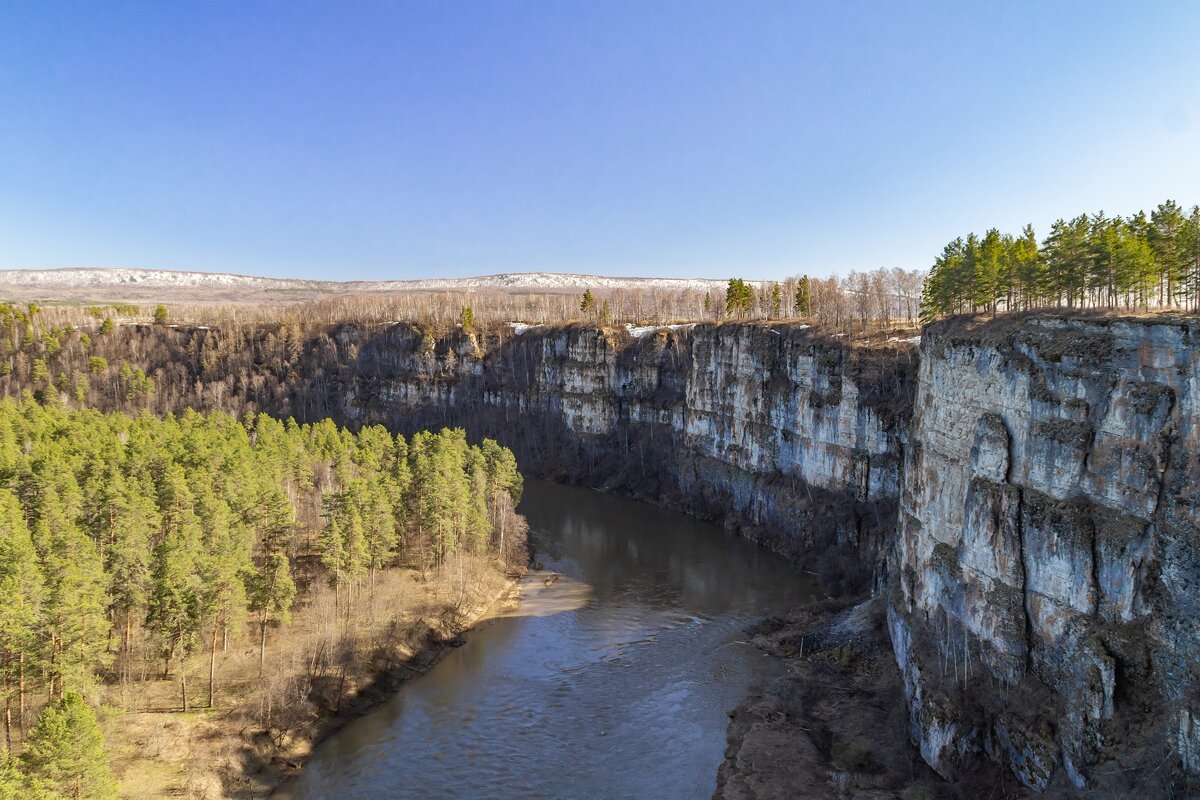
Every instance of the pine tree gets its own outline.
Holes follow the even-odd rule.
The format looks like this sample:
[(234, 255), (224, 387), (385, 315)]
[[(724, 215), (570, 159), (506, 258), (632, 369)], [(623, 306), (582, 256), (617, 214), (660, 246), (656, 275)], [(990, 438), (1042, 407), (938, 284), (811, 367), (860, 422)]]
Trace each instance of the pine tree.
[(585, 289), (585, 292), (583, 293), (580, 305), (580, 311), (587, 315), (593, 313), (595, 305), (595, 299), (590, 289)]
[(781, 317), (782, 313), (782, 287), (777, 283), (773, 283), (770, 295), (770, 309), (771, 317), (777, 319)]
[(997, 300), (1006, 294), (1008, 289), (1003, 280), (1003, 257), (1004, 249), (1002, 237), (998, 229), (994, 228), (988, 230), (978, 245), (978, 252), (975, 267), (974, 293), (971, 304), (994, 314), (996, 310)]
[(968, 244), (959, 237), (946, 245), (936, 260), (924, 285), (921, 303), (921, 317), (926, 321), (942, 314), (959, 313), (966, 310), (972, 296), (973, 277), (970, 273), (972, 268), (967, 258)]
[(199, 567), (200, 588), (199, 599), (201, 614), (209, 626), (208, 708), (215, 707), (215, 686), (218, 637), (232, 625), (240, 624), (246, 612), (247, 599), (243, 577), (251, 568), (248, 535), (235, 521), (234, 515), (225, 501), (209, 492), (204, 492), (197, 497), (197, 508), (204, 534), (204, 545)]
[(487, 503), (489, 478), (486, 459), (482, 451), (476, 448), (469, 448), (466, 463), (468, 486), (465, 532), (467, 541), (477, 554), (485, 551), (490, 540), (492, 532), (491, 519)]
[(62, 795), (54, 791), (53, 787), (44, 781), (32, 779), (21, 770), (18, 760), (4, 755), (0, 760), (0, 800), (61, 800)]
[(249, 514), (251, 523), (259, 528), (259, 547), (263, 554), (268, 556), (278, 552), (285, 552), (291, 543), (296, 528), (294, 507), (281, 487), (273, 483), (259, 494), (261, 504)]
[(153, 551), (151, 575), (151, 591), (147, 606), (147, 624), (160, 640), (160, 653), (164, 661), (163, 678), (168, 676), (171, 662), (178, 656), (180, 660), (180, 678), (183, 710), (188, 711), (186, 671), (182, 662), (195, 648), (202, 619), (201, 589), (197, 567), (201, 540), (200, 522), (195, 512), (193, 495), (187, 487), (182, 468), (172, 463), (164, 473), (160, 490), (160, 507), (162, 519), (162, 531)]
[(797, 282), (795, 298), (795, 309), (797, 316), (806, 317), (811, 313), (811, 285), (810, 278), (806, 275), (802, 275)]
[(115, 778), (108, 764), (101, 731), (93, 713), (78, 693), (69, 692), (45, 708), (31, 732), (21, 760), (27, 774), (35, 780), (43, 780), (55, 787), (60, 795), (77, 800), (114, 800), (118, 797)]
[(118, 472), (111, 477), (111, 496), (104, 508), (108, 545), (105, 549), (106, 567), (110, 577), (112, 618), (120, 624), (121, 652), (127, 656), (131, 652), (135, 618), (144, 618), (150, 583), (151, 542), (161, 524), (157, 506), (149, 491), (137, 481), (128, 481)]
[(372, 614), (376, 571), (386, 566), (396, 555), (399, 544), (395, 510), (388, 495), (390, 481), (386, 481), (381, 478), (365, 484), (362, 500), (362, 517), (367, 546), (368, 580)]
[(0, 595), (4, 600), (0, 607), (0, 668), (3, 674), (5, 743), (7, 752), (12, 753), (13, 706), (15, 702), (19, 716), (19, 727), (24, 731), (24, 717), (26, 677), (30, 670), (30, 658), (38, 649), (38, 633), (45, 593), (43, 579), (30, 533), (16, 496), (9, 490), (0, 488)]
[(1150, 214), (1149, 240), (1159, 272), (1160, 290), (1160, 305), (1175, 304), (1179, 293), (1178, 287), (1186, 282), (1187, 259), (1182, 237), (1186, 222), (1184, 214), (1180, 206), (1174, 200), (1168, 200), (1155, 208)]
[(726, 291), (726, 312), (728, 316), (734, 316), (743, 317), (748, 313), (752, 312), (754, 307), (754, 293), (752, 287), (741, 278), (729, 279)]
[(440, 566), (446, 552), (446, 546), (452, 535), (451, 505), (444, 482), (440, 479), (437, 452), (437, 436), (428, 432), (419, 432), (413, 436), (410, 451), (413, 478), (410, 490), (417, 525), (422, 538), (428, 537), (431, 546), (429, 553), (434, 562)]
[(506, 526), (508, 513), (520, 500), (523, 490), (523, 478), (518, 470), (514, 453), (490, 438), (484, 440), (480, 445), (487, 467), (488, 478), (487, 485), (487, 493), (493, 529), (498, 529), (499, 537), (498, 545), (500, 556), (505, 557)]
[(47, 588), (45, 620), (48, 637), (45, 656), (50, 695), (60, 697), (68, 691), (85, 688), (93, 683), (95, 670), (107, 662), (106, 646), (109, 627), (106, 612), (108, 601), (105, 589), (107, 581), (99, 554), (93, 542), (75, 524), (56, 490), (49, 486), (41, 498), (36, 538), (46, 543), (42, 566)]
[(1021, 236), (1014, 239), (1011, 248), (1010, 282), (1014, 287), (1014, 292), (1024, 307), (1029, 308), (1037, 304), (1044, 289), (1045, 279), (1043, 272), (1043, 261), (1041, 257), (1035, 232), (1032, 226), (1027, 224), (1022, 230)]
[(329, 575), (329, 581), (335, 590), (335, 607), (340, 609), (340, 594), (344, 581), (343, 574), (347, 557), (346, 539), (349, 513), (345, 508), (345, 494), (341, 492), (328, 494), (323, 500), (323, 511), (326, 521), (317, 542), (318, 551), (321, 564)]
[(276, 552), (269, 555), (256, 573), (252, 574), (247, 583), (250, 610), (257, 615), (260, 634), (260, 674), (265, 661), (266, 629), (272, 623), (286, 624), (290, 619), (290, 612), (296, 593), (296, 586), (291, 576), (290, 563), (284, 552)]
[(1114, 258), (1117, 287), (1120, 293), (1126, 297), (1128, 302), (1145, 307), (1153, 296), (1157, 277), (1153, 251), (1144, 232), (1134, 223), (1126, 221), (1123, 225), (1124, 231)]
[(1171, 306), (1181, 303), (1187, 307), (1200, 306), (1200, 232), (1200, 206), (1187, 215), (1175, 201), (1165, 201), (1148, 214), (1141, 211), (1126, 218), (1106, 216), (1104, 212), (1055, 221), (1040, 248), (1031, 226), (1025, 226), (1020, 236), (999, 235), (999, 262), (994, 259), (996, 232), (991, 229), (982, 241), (973, 236), (951, 242), (936, 260), (926, 280), (922, 295), (922, 319), (983, 308), (994, 310), (1002, 299), (1008, 309), (1065, 304), (1070, 307)]
[(1048, 294), (1058, 302), (1065, 299), (1069, 308), (1082, 303), (1092, 260), (1088, 239), (1090, 224), (1085, 214), (1066, 222), (1061, 219), (1055, 221), (1048, 236), (1043, 245), (1045, 256)]
[(1183, 269), (1181, 276), (1183, 296), (1187, 299), (1189, 307), (1194, 310), (1200, 308), (1200, 206), (1193, 206), (1181, 234), (1180, 246)]

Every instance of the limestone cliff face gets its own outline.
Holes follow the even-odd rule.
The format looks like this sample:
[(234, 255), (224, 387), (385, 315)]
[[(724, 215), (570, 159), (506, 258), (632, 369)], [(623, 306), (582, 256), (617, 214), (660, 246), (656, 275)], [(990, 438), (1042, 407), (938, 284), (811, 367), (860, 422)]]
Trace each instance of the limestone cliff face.
[(1023, 783), (1037, 790), (1068, 781), (1076, 787), (1114, 786), (1122, 781), (1165, 780), (1170, 771), (1200, 772), (1200, 442), (1200, 321), (1095, 321), (1042, 318), (977, 326), (934, 325), (925, 332), (890, 582), (889, 627), (911, 710), (912, 731), (927, 762), (949, 777), (979, 754), (1008, 765)]
[(350, 419), (413, 426), (452, 421), (512, 445), (530, 468), (561, 478), (621, 489), (666, 504), (725, 518), (750, 536), (794, 556), (817, 551), (842, 582), (862, 585), (876, 569), (876, 558), (893, 527), (915, 362), (915, 347), (897, 342), (871, 348), (851, 347), (799, 325), (728, 324), (684, 326), (647, 331), (582, 327), (534, 328), (482, 341), (461, 334), (436, 341), (405, 325), (361, 345), (357, 357), (362, 367), (344, 406)]
[[(95, 355), (140, 366), (157, 381), (154, 411), (214, 408), (347, 423), (382, 422), (399, 431), (454, 424), (505, 442), (530, 473), (618, 491), (713, 518), (796, 558), (825, 578), (828, 592), (861, 591), (886, 574), (889, 629), (911, 712), (911, 730), (926, 760), (947, 777), (985, 758), (1003, 764), (1030, 788), (1116, 786), (1128, 796), (1156, 796), (1200, 783), (1200, 319), (1071, 319), (1051, 316), (977, 324), (943, 323), (927, 327), (919, 356), (910, 345), (851, 346), (801, 325), (729, 324), (634, 330), (573, 326), (506, 330), (483, 338), (457, 332), (439, 339), (412, 325), (219, 330), (129, 326), (59, 357)], [(113, 409), (132, 410), (118, 380), (96, 397)], [(29, 387), (27, 371), (0, 376), (0, 388), (11, 395)]]

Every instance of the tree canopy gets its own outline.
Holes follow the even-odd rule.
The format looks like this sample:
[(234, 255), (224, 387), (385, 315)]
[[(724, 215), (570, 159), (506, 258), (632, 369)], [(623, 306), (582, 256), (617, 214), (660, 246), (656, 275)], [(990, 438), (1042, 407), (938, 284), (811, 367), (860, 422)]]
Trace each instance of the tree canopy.
[(753, 312), (755, 301), (753, 287), (743, 279), (739, 278), (729, 279), (726, 291), (726, 313), (730, 316), (744, 317)]
[(1054, 306), (1113, 308), (1200, 308), (1200, 206), (1186, 212), (1176, 202), (1167, 200), (1148, 214), (1142, 211), (1128, 217), (1108, 217), (1103, 211), (1055, 221), (1040, 244), (1031, 225), (1025, 226), (1019, 234), (1005, 234), (992, 227), (981, 238), (974, 234), (954, 239), (941, 250), (926, 280), (922, 297), (922, 316), (927, 319), (942, 315), (982, 311), (993, 313)]
[(39, 717), (20, 759), (27, 780), (34, 787), (48, 787), (60, 796), (80, 800), (115, 800), (117, 796), (116, 780), (107, 762), (102, 735), (94, 714), (78, 693), (70, 692), (47, 706)]
[[(10, 754), (25, 725), (24, 712), (40, 696), (51, 700), (25, 742), (20, 763), (0, 763), (0, 799), (12, 784), (33, 797), (43, 784), (77, 797), (111, 797), (95, 721), (83, 700), (98, 680), (134, 676), (129, 663), (135, 652), (154, 652), (164, 677), (175, 672), (185, 711), (190, 705), (184, 659), (207, 647), (210, 662), (207, 702), (212, 705), (219, 636), (250, 620), (258, 633), (261, 660), (269, 631), (285, 625), (304, 581), (297, 575), (304, 561), (338, 588), (345, 619), (362, 612), (356, 598), (401, 557), (435, 567), (460, 550), (484, 554), (502, 542), (498, 512), (518, 502), (523, 484), (512, 453), (490, 439), (473, 446), (461, 429), (417, 433), (411, 442), (376, 425), (350, 431), (327, 420), (306, 426), (261, 414), (240, 420), (226, 414), (130, 415), (40, 403), (27, 393), (22, 399), (0, 399), (0, 592), (0, 688), (6, 704), (5, 735)], [(318, 531), (311, 530), (314, 516), (324, 517)], [(297, 523), (301, 511), (311, 527)]]

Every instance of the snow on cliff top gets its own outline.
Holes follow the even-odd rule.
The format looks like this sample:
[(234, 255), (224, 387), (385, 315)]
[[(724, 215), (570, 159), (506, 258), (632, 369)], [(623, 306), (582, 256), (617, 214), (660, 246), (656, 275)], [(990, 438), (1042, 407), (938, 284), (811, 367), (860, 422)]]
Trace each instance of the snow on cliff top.
[(724, 288), (726, 280), (711, 279), (617, 277), (545, 272), (511, 273), (472, 277), (406, 280), (346, 281), (296, 279), (157, 269), (107, 268), (69, 268), (48, 270), (0, 270), (0, 286), (85, 288), (90, 287), (137, 286), (149, 288), (196, 288), (299, 289), (360, 292), (377, 291), (412, 291), (529, 288), (546, 290), (625, 289), (707, 290)]
[(652, 334), (661, 329), (678, 330), (689, 330), (695, 327), (696, 323), (687, 323), (663, 325), (635, 326), (631, 323), (626, 323), (625, 327), (629, 334), (637, 338), (641, 338)]

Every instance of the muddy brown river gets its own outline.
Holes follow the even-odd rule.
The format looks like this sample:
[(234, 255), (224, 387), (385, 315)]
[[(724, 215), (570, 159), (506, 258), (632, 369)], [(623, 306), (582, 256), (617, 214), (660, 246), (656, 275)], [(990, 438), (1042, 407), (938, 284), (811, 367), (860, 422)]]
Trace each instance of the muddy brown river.
[[(472, 631), (464, 646), (448, 653), (432, 670), (405, 685), (392, 700), (320, 745), (298, 778), (274, 795), (291, 800), (411, 798), (703, 798), (711, 796), (724, 749), (728, 714), (751, 684), (776, 675), (781, 666), (746, 643), (743, 629), (750, 620), (816, 596), (811, 582), (786, 561), (716, 527), (682, 515), (591, 491), (529, 480), (521, 505), (542, 572), (530, 571), (519, 608)], [(561, 576), (547, 586), (548, 574)]]

